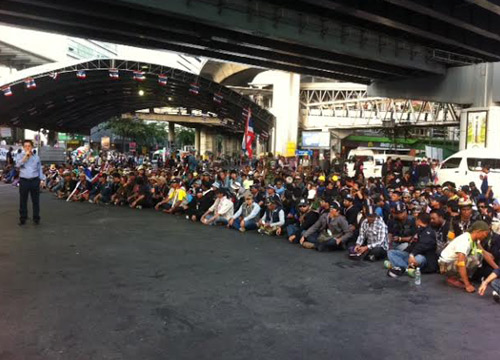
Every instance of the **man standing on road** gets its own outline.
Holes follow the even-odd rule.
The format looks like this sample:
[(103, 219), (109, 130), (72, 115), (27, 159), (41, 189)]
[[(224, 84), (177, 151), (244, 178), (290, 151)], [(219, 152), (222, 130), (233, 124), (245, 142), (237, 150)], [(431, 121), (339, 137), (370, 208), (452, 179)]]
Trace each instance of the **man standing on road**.
[(42, 169), (40, 158), (35, 154), (33, 152), (33, 142), (30, 140), (25, 140), (23, 144), (23, 151), (19, 156), (16, 166), (20, 172), (19, 190), (20, 194), (20, 218), (19, 225), (25, 225), (28, 214), (28, 197), (30, 194), (33, 205), (33, 222), (38, 225), (40, 221), (40, 208), (39, 204), (40, 188), (40, 181), (45, 179)]

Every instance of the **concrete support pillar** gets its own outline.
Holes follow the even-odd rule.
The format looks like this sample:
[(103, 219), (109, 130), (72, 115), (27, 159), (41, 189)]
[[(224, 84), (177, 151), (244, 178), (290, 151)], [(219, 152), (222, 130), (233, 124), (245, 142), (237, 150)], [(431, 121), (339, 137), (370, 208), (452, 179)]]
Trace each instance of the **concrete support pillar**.
[(169, 122), (168, 125), (168, 139), (171, 145), (173, 145), (175, 142), (175, 123), (171, 122)]
[(276, 117), (275, 135), (274, 142), (274, 152), (287, 156), (295, 156), (294, 151), (297, 146), (298, 129), (299, 121), (299, 106), (300, 84), (300, 75), (276, 71), (273, 77), (273, 106), (271, 111)]
[(201, 129), (199, 128), (195, 128), (195, 141), (194, 145), (197, 153), (200, 155), (201, 155), (200, 146), (201, 146), (200, 142), (201, 136)]
[(207, 128), (202, 128), (200, 132), (200, 154), (204, 156), (207, 152), (211, 152), (215, 153), (216, 151), (215, 146), (216, 148), (215, 139), (215, 134), (212, 132)]

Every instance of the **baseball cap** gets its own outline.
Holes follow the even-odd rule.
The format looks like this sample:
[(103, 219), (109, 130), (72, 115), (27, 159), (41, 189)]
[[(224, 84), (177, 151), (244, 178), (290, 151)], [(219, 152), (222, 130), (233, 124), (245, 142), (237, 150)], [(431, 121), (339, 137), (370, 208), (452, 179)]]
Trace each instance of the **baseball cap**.
[(371, 205), (367, 205), (365, 208), (366, 214), (366, 216), (372, 217), (376, 216), (375, 208)]
[(337, 201), (334, 201), (330, 202), (330, 209), (334, 209), (338, 210), (342, 207), (340, 205)]
[(403, 203), (399, 202), (397, 202), (394, 207), (395, 214), (396, 213), (402, 213), (406, 211), (406, 207)]
[(309, 201), (306, 199), (302, 198), (302, 200), (301, 198), (297, 205), (298, 207), (307, 206), (309, 205)]
[(484, 221), (481, 220), (474, 222), (469, 229), (469, 231), (488, 231), (490, 230), (489, 225)]

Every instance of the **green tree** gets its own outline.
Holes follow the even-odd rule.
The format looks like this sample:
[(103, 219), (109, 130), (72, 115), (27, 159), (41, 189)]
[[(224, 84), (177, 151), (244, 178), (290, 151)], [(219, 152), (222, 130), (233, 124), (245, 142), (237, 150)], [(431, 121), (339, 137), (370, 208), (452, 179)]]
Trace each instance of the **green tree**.
[(191, 128), (182, 128), (181, 130), (176, 133), (176, 138), (180, 147), (187, 145), (194, 145), (195, 139), (195, 130)]
[(126, 139), (133, 139), (139, 145), (149, 146), (160, 145), (164, 143), (167, 137), (167, 132), (164, 126), (156, 123), (147, 123), (141, 120), (130, 118), (113, 118), (106, 124), (105, 128), (110, 130), (115, 134), (122, 138), (122, 147), (125, 148)]

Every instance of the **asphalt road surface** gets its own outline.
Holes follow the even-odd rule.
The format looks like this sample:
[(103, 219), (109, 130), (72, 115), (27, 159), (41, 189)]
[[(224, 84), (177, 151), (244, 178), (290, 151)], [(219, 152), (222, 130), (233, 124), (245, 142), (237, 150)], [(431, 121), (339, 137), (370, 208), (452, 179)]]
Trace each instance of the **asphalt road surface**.
[(16, 189), (2, 184), (0, 190), (0, 360), (25, 359), (67, 360), (150, 359), (493, 359), (499, 359), (498, 332), (500, 308), (489, 295), (483, 298), (448, 287), (439, 275), (424, 275), (422, 285), (417, 288), (407, 276), (396, 280), (387, 277), (381, 263), (352, 262), (342, 253), (319, 253), (288, 244), (284, 239), (203, 226), (152, 211), (69, 203), (57, 200), (50, 194), (42, 194), (42, 224), (37, 227), (31, 222), (21, 229), (18, 225), (18, 195)]

